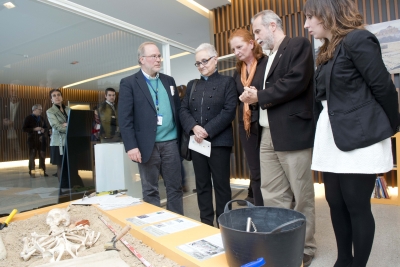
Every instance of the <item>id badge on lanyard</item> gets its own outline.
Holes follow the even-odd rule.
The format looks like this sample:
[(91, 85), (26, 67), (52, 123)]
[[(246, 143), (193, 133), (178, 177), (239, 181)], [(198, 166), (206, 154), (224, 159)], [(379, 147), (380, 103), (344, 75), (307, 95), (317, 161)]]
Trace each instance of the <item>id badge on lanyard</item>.
[(158, 78), (157, 81), (156, 89), (155, 90), (147, 77), (145, 77), (145, 79), (148, 84), (153, 91), (155, 95), (156, 100), (155, 103), (157, 114), (157, 125), (160, 126), (162, 125), (163, 119), (163, 115), (161, 114), (159, 114), (159, 107), (158, 90)]

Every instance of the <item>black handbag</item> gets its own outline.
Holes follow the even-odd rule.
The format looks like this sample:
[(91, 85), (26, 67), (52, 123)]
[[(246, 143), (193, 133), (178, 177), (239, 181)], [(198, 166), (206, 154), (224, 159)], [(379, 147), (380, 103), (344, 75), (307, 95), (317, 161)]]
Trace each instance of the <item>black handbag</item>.
[[(190, 161), (192, 160), (191, 156), (191, 152), (189, 148), (189, 144), (190, 138), (189, 134), (187, 134), (182, 128), (181, 139), (180, 154), (183, 159)], [(190, 99), (192, 98), (192, 94), (197, 83), (198, 79), (196, 79), (193, 84), (190, 93), (189, 102), (189, 110), (190, 108)]]

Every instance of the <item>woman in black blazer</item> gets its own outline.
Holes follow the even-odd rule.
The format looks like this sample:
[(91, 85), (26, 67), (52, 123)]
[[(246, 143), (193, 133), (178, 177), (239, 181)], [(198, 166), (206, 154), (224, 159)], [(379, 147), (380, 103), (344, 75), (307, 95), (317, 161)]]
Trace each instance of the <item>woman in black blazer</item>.
[[(239, 29), (232, 33), (229, 39), (230, 46), (237, 59), (236, 70), (233, 77), (235, 80), (238, 96), (244, 92), (244, 87), (252, 87), (262, 89), (263, 85), (265, 70), (268, 59), (263, 53), (261, 46), (255, 41), (253, 35), (248, 31), (244, 29)], [(245, 153), (250, 172), (250, 183), (255, 205), (260, 206), (264, 205), (260, 187), (261, 182), (260, 165), (259, 136), (258, 137), (259, 127), (258, 123), (259, 117), (259, 107), (257, 103), (252, 105), (246, 104), (238, 100), (239, 102), (238, 110), (239, 122), (239, 137)]]
[(389, 171), (393, 168), (393, 163), (390, 138), (396, 131), (398, 124), (398, 95), (383, 62), (380, 44), (376, 37), (364, 28), (363, 19), (352, 0), (308, 0), (303, 10), (306, 15), (305, 28), (317, 39), (322, 39), (323, 43), (316, 60), (317, 68), (315, 75), (316, 118), (317, 124), (311, 169), (323, 172), (326, 199), (330, 207), (332, 222), (338, 249), (338, 258), (334, 266), (366, 266), (372, 246), (375, 228), (374, 220), (371, 210), (370, 200), (377, 174)]
[[(216, 216), (218, 218), (223, 213), (226, 203), (231, 200), (230, 175), (230, 156), (233, 144), (233, 137), (232, 122), (235, 116), (237, 100), (237, 96), (235, 84), (232, 77), (220, 75), (217, 70), (217, 53), (214, 47), (210, 44), (201, 44), (196, 50), (195, 57), (196, 61), (195, 65), (201, 74), (201, 80), (193, 80), (188, 83), (186, 94), (181, 103), (180, 116), (181, 124), (184, 131), (193, 135), (196, 142), (200, 143), (204, 140), (211, 142), (211, 155), (209, 157), (191, 150), (192, 158), (196, 182), (197, 196), (201, 222), (212, 226), (215, 218), (214, 212), (212, 195), (214, 186), (216, 206)], [(195, 86), (192, 85), (196, 82)]]

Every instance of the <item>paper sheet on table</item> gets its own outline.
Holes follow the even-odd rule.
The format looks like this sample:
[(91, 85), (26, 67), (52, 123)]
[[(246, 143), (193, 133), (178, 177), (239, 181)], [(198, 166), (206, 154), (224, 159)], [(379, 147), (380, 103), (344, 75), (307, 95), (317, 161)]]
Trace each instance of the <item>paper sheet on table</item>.
[(131, 204), (140, 202), (140, 199), (127, 196), (122, 197), (114, 195), (106, 195), (102, 196), (96, 196), (88, 198), (80, 199), (71, 203), (74, 205), (88, 205), (92, 204), (107, 205), (117, 205), (121, 206), (126, 205), (131, 205)]
[(199, 260), (203, 260), (211, 258), (219, 255), (225, 252), (222, 240), (221, 233), (200, 239), (178, 246), (178, 248), (193, 257)]
[(189, 145), (189, 149), (193, 150), (204, 155), (208, 157), (210, 157), (211, 151), (211, 142), (204, 140), (200, 143), (197, 143), (194, 138), (194, 135), (192, 135), (191, 137), (190, 135)]

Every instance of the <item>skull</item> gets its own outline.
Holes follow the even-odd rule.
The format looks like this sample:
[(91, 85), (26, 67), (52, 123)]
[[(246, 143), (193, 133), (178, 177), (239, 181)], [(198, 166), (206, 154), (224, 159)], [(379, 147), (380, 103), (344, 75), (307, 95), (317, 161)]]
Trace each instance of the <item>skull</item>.
[(55, 209), (50, 210), (47, 216), (46, 220), (46, 224), (50, 226), (50, 227), (53, 231), (59, 228), (60, 227), (68, 226), (70, 223), (70, 216), (68, 212), (64, 209), (55, 208)]

